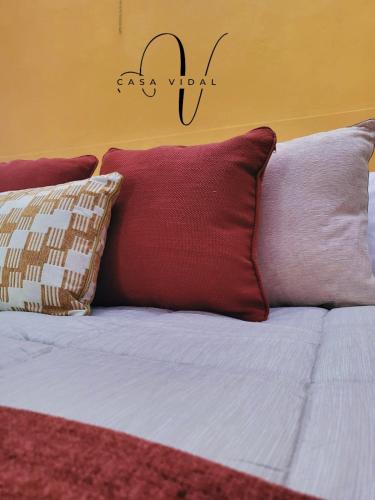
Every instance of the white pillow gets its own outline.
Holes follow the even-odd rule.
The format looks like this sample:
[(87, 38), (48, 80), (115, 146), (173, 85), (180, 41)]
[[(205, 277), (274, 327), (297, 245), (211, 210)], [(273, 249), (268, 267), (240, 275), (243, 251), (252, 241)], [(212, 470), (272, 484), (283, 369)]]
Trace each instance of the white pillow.
[(368, 211), (368, 228), (369, 250), (372, 261), (372, 266), (375, 273), (375, 172), (370, 172), (369, 177), (369, 183), (368, 192), (369, 196)]
[(265, 171), (261, 198), (261, 230), (259, 235), (258, 260), (264, 287), (271, 306), (322, 306), (375, 305), (375, 277), (372, 258), (369, 253), (368, 232), (368, 164), (375, 146), (375, 118), (355, 125), (303, 137), (279, 144)]

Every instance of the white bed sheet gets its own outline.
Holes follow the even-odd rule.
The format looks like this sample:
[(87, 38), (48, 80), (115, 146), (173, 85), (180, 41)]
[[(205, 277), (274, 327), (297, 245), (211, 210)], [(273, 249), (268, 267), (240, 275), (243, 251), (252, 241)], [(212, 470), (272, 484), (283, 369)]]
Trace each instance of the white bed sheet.
[(30, 313), (0, 312), (0, 404), (47, 413), (115, 429), (178, 448), (290, 487), (326, 498), (351, 500), (375, 498), (375, 391), (374, 376), (375, 338), (375, 306), (327, 310), (319, 308), (274, 308), (267, 323), (250, 323), (213, 314), (197, 312), (176, 312), (147, 308), (97, 308), (91, 317), (54, 317)]

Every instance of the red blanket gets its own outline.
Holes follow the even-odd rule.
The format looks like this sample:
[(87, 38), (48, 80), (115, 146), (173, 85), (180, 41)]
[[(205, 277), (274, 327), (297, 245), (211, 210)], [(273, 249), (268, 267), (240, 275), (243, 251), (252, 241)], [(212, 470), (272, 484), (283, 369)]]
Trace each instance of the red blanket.
[(304, 500), (313, 498), (295, 492), (180, 451), (124, 434), (55, 417), (24, 411), (0, 407), (0, 499), (118, 499), (193, 499)]

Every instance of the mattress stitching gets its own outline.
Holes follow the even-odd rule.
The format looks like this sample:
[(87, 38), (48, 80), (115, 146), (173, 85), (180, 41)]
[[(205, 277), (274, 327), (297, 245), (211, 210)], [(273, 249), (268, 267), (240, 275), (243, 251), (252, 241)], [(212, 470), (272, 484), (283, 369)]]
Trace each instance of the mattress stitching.
[(11, 363), (2, 365), (0, 365), (0, 379), (5, 370), (12, 369), (28, 362), (36, 359), (51, 353), (55, 348), (54, 346), (46, 344), (44, 348), (37, 352), (29, 352), (21, 347), (21, 352), (25, 354), (25, 358), (21, 359), (12, 359)]
[(295, 461), (298, 456), (298, 452), (302, 443), (304, 434), (306, 429), (306, 426), (310, 412), (310, 408), (312, 403), (312, 389), (318, 364), (324, 341), (324, 331), (325, 321), (329, 311), (327, 310), (322, 318), (320, 333), (320, 341), (315, 351), (315, 357), (311, 369), (309, 382), (306, 383), (306, 394), (299, 418), (298, 425), (289, 461), (282, 479), (282, 484), (286, 486), (289, 484), (290, 474), (294, 466)]
[[(119, 353), (89, 348), (84, 348), (77, 346), (67, 345), (63, 346), (39, 340), (33, 340), (25, 337), (22, 341), (43, 345), (51, 349), (43, 351), (37, 355), (33, 355), (23, 360), (16, 361), (9, 366), (2, 368), (9, 370), (21, 363), (23, 364), (43, 355), (66, 350), (81, 352), (88, 352), (101, 355), (127, 358), (169, 365), (178, 367), (183, 366), (191, 367), (196, 369), (215, 370), (220, 373), (224, 373), (239, 377), (245, 377), (258, 376), (260, 379), (267, 380), (270, 375), (274, 376), (276, 380), (281, 377), (289, 382), (291, 386), (289, 393), (302, 400), (302, 395), (298, 394), (299, 389), (302, 392), (303, 379), (297, 382), (291, 375), (285, 373), (281, 373), (269, 369), (263, 370), (256, 368), (252, 368), (245, 372), (210, 364), (196, 364), (192, 362), (187, 362), (175, 360), (170, 360), (144, 356), (132, 353)], [(294, 392), (295, 389), (298, 393)]]

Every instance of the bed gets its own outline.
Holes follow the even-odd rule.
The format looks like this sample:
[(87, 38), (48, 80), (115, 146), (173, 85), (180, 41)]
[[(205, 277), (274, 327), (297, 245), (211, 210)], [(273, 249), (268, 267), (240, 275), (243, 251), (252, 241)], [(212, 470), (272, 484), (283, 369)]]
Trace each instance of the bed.
[(176, 312), (160, 309), (123, 307), (94, 309), (92, 316), (74, 317), (47, 316), (33, 313), (2, 312), (0, 318), (0, 405), (36, 411), (122, 431), (183, 450), (305, 493), (329, 499), (354, 500), (375, 498), (375, 386), (374, 382), (375, 332), (375, 305), (327, 310), (316, 307), (272, 308), (268, 321), (261, 323), (251, 323), (210, 313), (194, 312)]

